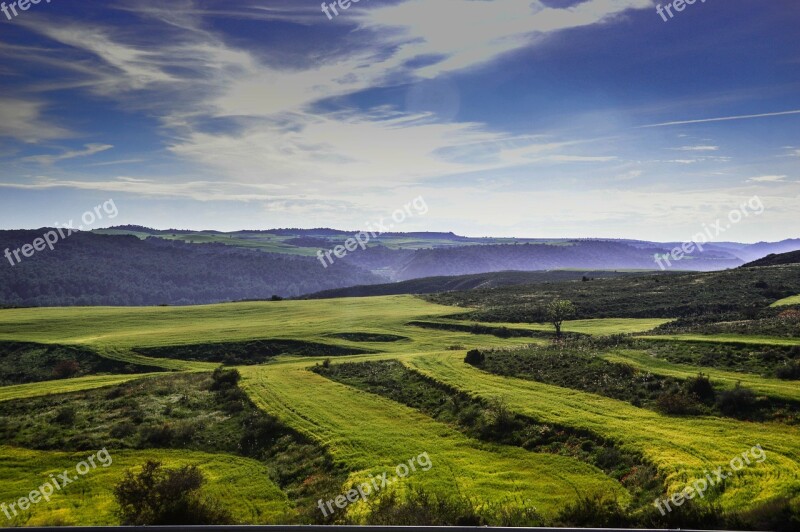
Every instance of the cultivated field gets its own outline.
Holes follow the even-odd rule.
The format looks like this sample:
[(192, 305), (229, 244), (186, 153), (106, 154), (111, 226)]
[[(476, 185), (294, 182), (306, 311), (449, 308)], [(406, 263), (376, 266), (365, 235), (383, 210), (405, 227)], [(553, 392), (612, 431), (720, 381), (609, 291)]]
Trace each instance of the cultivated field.
[[(575, 452), (501, 443), (466, 432), (456, 419), (434, 418), (423, 409), (337, 382), (310, 369), (346, 363), (397, 360), (450, 394), (462, 392), (482, 404), (503, 404), (509, 411), (541, 424), (572, 431), (639, 458), (631, 473), (652, 466), (659, 496), (673, 493), (760, 444), (767, 460), (749, 465), (709, 492), (700, 505), (715, 504), (727, 512), (744, 512), (778, 499), (797, 506), (800, 489), (800, 434), (795, 423), (782, 414), (762, 421), (705, 411), (691, 415), (675, 415), (575, 387), (547, 384), (545, 380), (495, 374), (463, 362), (468, 350), (511, 354), (522, 348), (548, 348), (550, 325), (526, 323), (481, 323), (477, 325), (531, 331), (539, 336), (503, 336), (409, 324), (475, 324), (452, 319), (464, 309), (434, 304), (409, 295), (355, 299), (237, 303), (193, 307), (12, 309), (0, 311), (0, 341), (84, 347), (100, 356), (130, 365), (132, 373), (92, 375), (0, 386), (0, 404), (10, 416), (0, 427), (12, 431), (11, 414), (36, 399), (54, 410), (35, 421), (60, 431), (56, 414), (80, 394), (83, 401), (125, 385), (128, 394), (165, 394), (163, 401), (180, 405), (183, 392), (170, 392), (172, 375), (209, 373), (236, 353), (241, 387), (254, 406), (329, 456), (328, 474), (337, 481), (329, 491), (303, 491), (312, 479), (287, 480), (277, 473), (288, 459), (279, 453), (258, 459), (223, 446), (204, 448), (203, 428), (219, 422), (224, 413), (212, 414), (183, 441), (173, 433), (191, 422), (191, 408), (180, 418), (169, 408), (143, 416), (167, 416), (171, 436), (157, 440), (118, 430), (105, 446), (114, 458), (113, 466), (91, 472), (52, 498), (18, 514), (10, 525), (68, 524), (95, 525), (118, 523), (112, 491), (126, 470), (155, 458), (170, 467), (196, 463), (207, 476), (205, 492), (219, 500), (242, 523), (309, 522), (321, 517), (314, 497), (324, 493), (330, 499), (387, 471), (394, 478), (396, 465), (427, 452), (433, 467), (399, 480), (368, 502), (396, 493), (401, 499), (419, 488), (442, 498), (470, 499), (481, 510), (512, 514), (515, 508), (532, 508), (546, 523), (563, 516), (566, 507), (582, 498), (612, 500), (627, 512), (646, 514), (627, 476), (616, 476)], [(796, 339), (723, 335), (654, 335), (649, 332), (672, 319), (604, 318), (566, 322), (564, 331), (577, 334), (565, 342), (576, 342), (608, 364), (623, 364), (635, 378), (652, 374), (680, 383), (703, 372), (719, 393), (744, 386), (781, 412), (800, 403), (798, 382), (731, 370), (668, 362), (640, 347), (601, 345), (598, 338), (609, 335), (638, 335), (640, 342), (697, 342), (787, 346), (799, 345)], [(49, 474), (70, 468), (97, 448), (79, 446), (77, 435), (24, 448), (23, 441), (0, 442), (0, 502), (12, 502), (40, 485)], [(337, 520), (370, 521), (371, 505), (360, 501), (336, 513)], [(264, 363), (242, 364), (242, 357), (256, 350)], [(134, 385), (153, 380), (161, 391), (143, 391)], [(168, 358), (148, 356), (173, 350)], [(26, 427), (25, 415), (12, 426)], [(375, 374), (372, 381), (378, 386), (383, 376)], [(280, 340), (280, 350), (268, 348)], [(78, 420), (88, 413), (73, 412)]]

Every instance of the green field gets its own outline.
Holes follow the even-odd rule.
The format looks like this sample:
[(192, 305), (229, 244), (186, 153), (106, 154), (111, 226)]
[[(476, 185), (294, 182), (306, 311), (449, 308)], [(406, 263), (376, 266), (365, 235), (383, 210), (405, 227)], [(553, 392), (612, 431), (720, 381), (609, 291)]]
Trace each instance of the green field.
[[(209, 480), (209, 493), (234, 502), (230, 507), (241, 520), (248, 522), (282, 523), (292, 511), (284, 493), (269, 480), (264, 466), (258, 462), (233, 456), (181, 451), (115, 451), (108, 449), (114, 463), (106, 468), (99, 466), (53, 495), (50, 501), (42, 501), (3, 526), (64, 526), (87, 525), (99, 526), (117, 524), (112, 488), (121, 479), (125, 469), (139, 466), (148, 459), (158, 459), (173, 468), (189, 464), (199, 465)], [(52, 473), (56, 475), (67, 469), (73, 477), (76, 465), (93, 452), (73, 453), (32, 451), (0, 446), (2, 462), (0, 469), (0, 501), (13, 501), (44, 484)]]
[(796, 295), (794, 296), (788, 297), (775, 302), (770, 306), (774, 307), (800, 305), (800, 295)]
[[(800, 480), (800, 435), (795, 427), (777, 423), (753, 423), (728, 418), (669, 416), (604, 397), (531, 381), (488, 374), (462, 362), (469, 349), (511, 349), (548, 340), (541, 338), (501, 338), (491, 335), (408, 326), (412, 320), (465, 324), (449, 317), (464, 309), (433, 304), (409, 295), (371, 298), (236, 303), (194, 307), (9, 309), (0, 311), (0, 340), (83, 346), (115, 360), (158, 367), (175, 372), (211, 372), (218, 363), (144, 357), (137, 349), (208, 344), (224, 349), (224, 343), (260, 340), (295, 340), (370, 351), (374, 353), (330, 357), (331, 363), (395, 359), (438, 382), (487, 400), (501, 398), (513, 411), (541, 421), (592, 432), (640, 455), (664, 476), (664, 492), (673, 492), (760, 443), (768, 460), (743, 469), (727, 480), (723, 490), (708, 496), (728, 510), (742, 510), (778, 497), (797, 498)], [(578, 497), (599, 495), (616, 499), (624, 508), (632, 498), (623, 486), (599, 469), (570, 457), (474, 440), (453, 427), (393, 401), (340, 384), (308, 370), (327, 357), (311, 356), (277, 356), (265, 364), (240, 366), (242, 388), (257, 407), (324, 447), (346, 476), (340, 492), (426, 452), (433, 468), (410, 475), (386, 492), (407, 493), (411, 486), (446, 496), (456, 494), (486, 504), (531, 505), (549, 519)], [(209, 476), (207, 491), (221, 499), (243, 523), (295, 522), (302, 512), (265, 473), (270, 464), (227, 454), (161, 449), (109, 450), (115, 459), (114, 466), (81, 479), (81, 488), (66, 492), (47, 504), (40, 504), (18, 524), (113, 524), (111, 489), (126, 469), (154, 457), (170, 464), (198, 463)], [(797, 383), (714, 369), (671, 364), (640, 351), (619, 349), (602, 355), (609, 361), (622, 362), (646, 372), (685, 379), (704, 371), (720, 389), (729, 389), (739, 382), (761, 394), (781, 399), (800, 400)], [(78, 461), (73, 451), (20, 449), (0, 446), (0, 501), (11, 501), (27, 493), (44, 473)], [(166, 374), (102, 375), (0, 387), (1, 402), (115, 386)], [(671, 319), (583, 319), (565, 323), (564, 331), (596, 336), (646, 333)], [(645, 337), (660, 340), (793, 344), (789, 339), (679, 335)], [(552, 328), (543, 324), (484, 323), (545, 333)], [(369, 508), (359, 502), (348, 509), (350, 517), (366, 516)]]
[(800, 346), (800, 338), (785, 338), (765, 336), (730, 334), (715, 334), (711, 335), (691, 334), (669, 334), (656, 336), (650, 335), (644, 335), (638, 336), (638, 338), (657, 341), (701, 342), (714, 343), (728, 343), (748, 345)]

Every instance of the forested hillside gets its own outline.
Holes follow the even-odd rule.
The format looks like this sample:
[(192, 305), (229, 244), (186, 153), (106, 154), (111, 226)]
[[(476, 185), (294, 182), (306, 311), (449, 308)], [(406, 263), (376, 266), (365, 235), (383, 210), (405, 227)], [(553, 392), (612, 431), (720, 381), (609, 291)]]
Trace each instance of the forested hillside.
[[(80, 232), (57, 243), (54, 250), (45, 249), (13, 266), (6, 261), (0, 265), (0, 306), (31, 306), (200, 304), (245, 299), (265, 299), (273, 296), (290, 297), (321, 290), (375, 282), (380, 280), (368, 272), (340, 261), (326, 269), (314, 258), (243, 249), (219, 244), (190, 244), (153, 238), (142, 240), (134, 236), (114, 236)], [(13, 250), (41, 236), (42, 231), (0, 231), (0, 251), (8, 248)]]

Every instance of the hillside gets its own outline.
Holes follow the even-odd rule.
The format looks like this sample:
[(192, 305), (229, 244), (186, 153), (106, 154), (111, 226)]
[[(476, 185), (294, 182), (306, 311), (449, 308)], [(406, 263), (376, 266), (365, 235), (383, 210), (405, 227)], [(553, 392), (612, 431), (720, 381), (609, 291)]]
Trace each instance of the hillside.
[[(653, 256), (666, 254), (675, 245), (639, 241), (542, 239), (468, 238), (449, 233), (385, 233), (370, 241), (365, 250), (358, 248), (324, 268), (317, 254), (343, 245), (354, 233), (330, 229), (283, 229), (226, 233), (217, 231), (157, 230), (139, 226), (122, 226), (110, 229), (77, 233), (58, 243), (53, 251), (45, 249), (13, 266), (5, 258), (0, 266), (0, 306), (143, 305), (164, 304), (181, 305), (316, 294), (312, 297), (335, 297), (361, 295), (417, 294), (507, 286), (527, 283), (579, 279), (589, 271), (659, 270)], [(674, 270), (711, 271), (737, 267), (745, 263), (739, 256), (752, 255), (754, 248), (745, 244), (721, 243), (673, 263)], [(18, 231), (0, 231), (0, 250), (16, 250), (40, 237), (46, 229)], [(755, 244), (760, 253), (798, 245), (794, 240), (772, 244)], [(540, 273), (554, 270), (573, 270), (567, 273)], [(600, 278), (612, 275), (596, 273), (588, 275)], [(336, 292), (315, 295), (328, 289)], [(384, 283), (413, 281), (407, 284)]]
[[(616, 239), (602, 239), (467, 237), (445, 232), (418, 232), (406, 233), (388, 232), (370, 238), (366, 250), (350, 253), (342, 260), (381, 276), (390, 281), (399, 281), (428, 277), (464, 275), (505, 271), (537, 271), (557, 269), (608, 270), (621, 269), (660, 269), (654, 260), (656, 254), (663, 255), (680, 246), (680, 242), (656, 242)], [(193, 243), (216, 243), (283, 254), (315, 256), (319, 250), (329, 250), (342, 244), (359, 231), (344, 231), (326, 228), (253, 230), (224, 233), (217, 231), (157, 230), (139, 226), (120, 226), (97, 231), (106, 234), (128, 234), (143, 238), (155, 238)], [(800, 250), (800, 240), (794, 239), (773, 243), (744, 244), (731, 242), (710, 243), (681, 260), (665, 266), (668, 270), (711, 271), (735, 267), (768, 254)]]
[[(315, 258), (262, 252), (217, 244), (191, 244), (154, 238), (142, 240), (133, 236), (115, 236), (80, 232), (58, 243), (52, 251), (45, 249), (13, 266), (6, 263), (0, 266), (0, 306), (29, 306), (201, 304), (242, 299), (267, 299), (273, 296), (290, 297), (310, 292), (378, 281), (377, 276), (341, 261), (324, 270)], [(0, 235), (0, 249), (14, 249), (41, 236), (42, 231), (2, 231)]]
[(323, 291), (303, 296), (308, 299), (321, 299), (347, 297), (362, 297), (409, 294), (430, 294), (440, 292), (476, 290), (537, 283), (548, 283), (589, 279), (611, 278), (634, 275), (646, 275), (640, 272), (586, 271), (559, 270), (555, 271), (536, 271), (530, 272), (508, 271), (456, 276), (429, 277), (393, 283), (357, 286)]
[(771, 254), (752, 262), (745, 264), (744, 267), (752, 267), (769, 266), (795, 264), (800, 264), (800, 251), (794, 251), (792, 252), (777, 254)]
[(671, 275), (645, 275), (590, 281), (524, 285), (437, 294), (425, 296), (429, 301), (472, 309), (464, 317), (485, 321), (510, 322), (531, 322), (546, 321), (544, 306), (555, 297), (570, 299), (576, 304), (579, 318), (596, 317), (645, 318), (674, 317), (701, 319), (706, 315), (738, 319), (749, 317), (776, 301), (800, 293), (800, 265), (755, 268), (740, 268), (720, 272), (675, 274)]

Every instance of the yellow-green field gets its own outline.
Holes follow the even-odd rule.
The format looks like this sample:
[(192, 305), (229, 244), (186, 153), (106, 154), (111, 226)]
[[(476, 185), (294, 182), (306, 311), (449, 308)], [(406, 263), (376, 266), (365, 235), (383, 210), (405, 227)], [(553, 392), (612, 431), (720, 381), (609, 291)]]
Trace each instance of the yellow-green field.
[(775, 302), (770, 306), (774, 307), (787, 306), (796, 305), (800, 305), (800, 295), (796, 295), (794, 296), (788, 297)]
[[(466, 351), (477, 347), (512, 348), (546, 340), (526, 338), (504, 338), (408, 326), (411, 320), (444, 321), (464, 309), (431, 304), (412, 296), (301, 301), (255, 302), (189, 307), (119, 308), (53, 308), (0, 310), (0, 340), (88, 346), (107, 358), (186, 372), (211, 371), (217, 364), (145, 357), (134, 352), (136, 348), (267, 339), (291, 339), (376, 351), (372, 354), (335, 357), (334, 362), (396, 359), (436, 380), (482, 398), (502, 397), (513, 410), (539, 420), (593, 431), (641, 454), (667, 476), (670, 490), (676, 490), (760, 443), (768, 458), (733, 475), (719, 501), (726, 508), (742, 509), (777, 496), (796, 496), (800, 487), (800, 434), (796, 428), (775, 423), (754, 423), (710, 417), (673, 417), (596, 395), (482, 372), (462, 362)], [(408, 482), (437, 492), (506, 503), (511, 500), (530, 500), (544, 515), (553, 515), (578, 495), (612, 494), (624, 505), (631, 498), (621, 484), (594, 467), (573, 458), (484, 443), (401, 404), (339, 384), (307, 370), (325, 357), (281, 357), (265, 365), (240, 367), (243, 388), (258, 407), (326, 446), (335, 461), (351, 472), (345, 488), (427, 451), (434, 467), (409, 477)], [(126, 469), (154, 456), (170, 464), (198, 463), (209, 474), (208, 490), (220, 496), (244, 523), (279, 523), (294, 511), (283, 493), (269, 480), (262, 463), (226, 455), (172, 451), (110, 451), (115, 465), (86, 475), (72, 490), (47, 503), (41, 503), (18, 524), (114, 524), (111, 489)], [(0, 503), (26, 495), (47, 473), (74, 465), (82, 454), (25, 450), (0, 446)], [(0, 402), (105, 387), (158, 374), (96, 376), (0, 387)], [(597, 335), (646, 333), (670, 319), (602, 319), (567, 322), (563, 330)], [(790, 382), (703, 368), (715, 383), (728, 387), (739, 381), (759, 392), (780, 398), (800, 400), (797, 386)], [(680, 377), (695, 376), (701, 368), (666, 363), (637, 351), (619, 351), (604, 356), (663, 375)], [(342, 333), (381, 333), (404, 337), (396, 342), (353, 342), (329, 336)], [(787, 345), (782, 339), (676, 335), (674, 339), (704, 341), (774, 342)], [(543, 331), (551, 328), (540, 324), (501, 324), (509, 327)]]
[[(55, 491), (49, 502), (42, 500), (27, 511), (12, 515), (10, 523), (1, 513), (3, 526), (40, 526), (113, 525), (118, 524), (112, 490), (127, 469), (138, 467), (148, 459), (159, 460), (169, 467), (196, 465), (203, 471), (209, 481), (209, 494), (234, 503), (229, 505), (232, 512), (242, 521), (281, 524), (292, 513), (289, 501), (277, 486), (270, 481), (266, 467), (257, 461), (235, 456), (197, 452), (164, 450), (130, 451), (115, 451), (108, 449), (113, 461), (109, 467), (98, 466), (65, 487), (63, 491)], [(70, 477), (76, 477), (76, 466), (94, 452), (75, 453), (34, 451), (0, 446), (0, 502), (12, 503), (48, 482), (51, 474), (57, 476), (67, 470)]]

